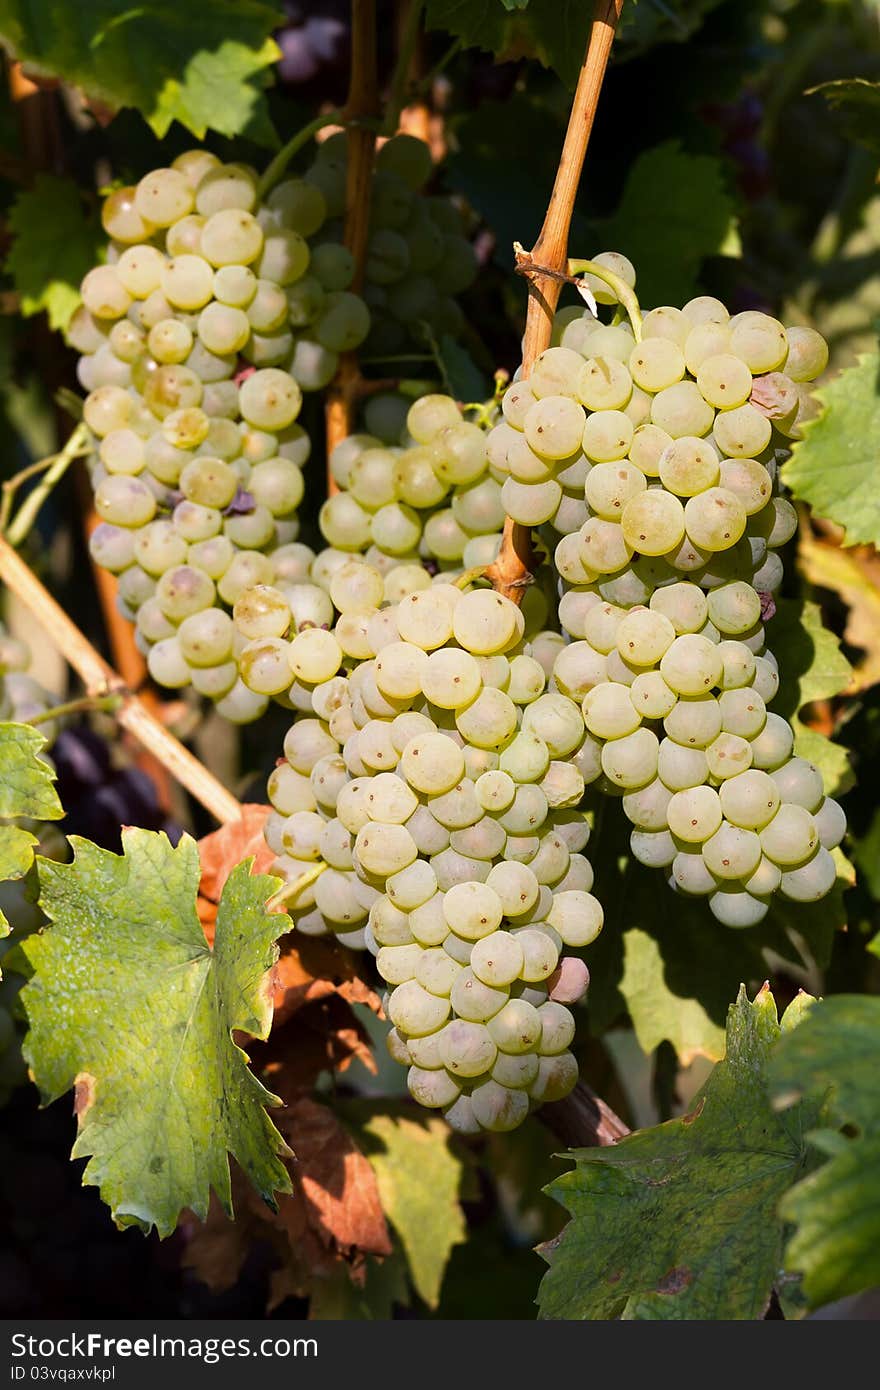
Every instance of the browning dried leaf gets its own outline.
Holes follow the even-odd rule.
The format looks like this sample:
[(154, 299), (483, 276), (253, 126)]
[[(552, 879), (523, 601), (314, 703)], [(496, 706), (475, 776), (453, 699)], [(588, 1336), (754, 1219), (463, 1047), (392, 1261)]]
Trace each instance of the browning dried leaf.
[(197, 907), (199, 918), (209, 944), (213, 943), (217, 907), (225, 881), (236, 865), (246, 858), (254, 857), (253, 873), (264, 873), (268, 871), (275, 857), (265, 842), (263, 829), (271, 807), (259, 804), (244, 804), (241, 819), (224, 825), (198, 842), (199, 859), (202, 870)]
[(380, 1017), (384, 1017), (378, 994), (358, 977), (356, 958), (336, 942), (326, 939), (304, 937), (293, 933), (287, 937), (273, 975), (276, 1024), (284, 1022), (305, 1005), (336, 994), (349, 1003), (363, 1003)]

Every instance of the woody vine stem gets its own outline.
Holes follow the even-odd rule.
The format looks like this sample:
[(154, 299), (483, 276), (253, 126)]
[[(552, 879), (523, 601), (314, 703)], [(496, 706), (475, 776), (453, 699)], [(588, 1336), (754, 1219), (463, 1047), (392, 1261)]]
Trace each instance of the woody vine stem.
[[(549, 346), (553, 315), (568, 268), (568, 241), (573, 209), (610, 52), (624, 0), (597, 0), (589, 41), (580, 72), (556, 176), (541, 231), (530, 253), (517, 249), (517, 268), (528, 280), (529, 296), (523, 348), (522, 375), (527, 378), (537, 357)], [(500, 554), (485, 574), (497, 591), (519, 604), (532, 578), (533, 563), (530, 529), (506, 518)]]

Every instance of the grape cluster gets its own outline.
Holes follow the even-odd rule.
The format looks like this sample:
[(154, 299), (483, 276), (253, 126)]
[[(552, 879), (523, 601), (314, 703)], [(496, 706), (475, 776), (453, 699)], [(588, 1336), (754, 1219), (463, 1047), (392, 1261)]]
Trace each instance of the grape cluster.
[(423, 561), (446, 569), (490, 564), (497, 554), (505, 515), (499, 482), (486, 451), (486, 428), (463, 418), (461, 408), (447, 395), (426, 395), (408, 407), (404, 448), (383, 444), (380, 439), (359, 433), (348, 437), (332, 452), (329, 469), (340, 490), (323, 504), (320, 517), (321, 532), (331, 547), (341, 551), (363, 551), (371, 562), (384, 570), (403, 563), (423, 567)]
[[(340, 353), (359, 347), (370, 331), (370, 310), (349, 288), (355, 271), (351, 253), (340, 243), (347, 140), (344, 134), (323, 143), (306, 178), (286, 179), (260, 201), (256, 171), (194, 150), (107, 197), (101, 218), (111, 241), (106, 262), (87, 273), (68, 337), (81, 353), (78, 377), (89, 393), (83, 413), (95, 445), (92, 474), (100, 523), (90, 542), (95, 561), (119, 576), (120, 609), (131, 619), (154, 680), (170, 689), (191, 685), (236, 723), (254, 719), (265, 710), (267, 699), (239, 679), (235, 629), (229, 613), (242, 592), (256, 584), (299, 582), (315, 555), (297, 543), (297, 517), (311, 441), (297, 422), (303, 390), (322, 390), (336, 373)], [(448, 565), (473, 538), (501, 529), (500, 486), (488, 475), (483, 433), (446, 400), (428, 436), (436, 469), (428, 480), (425, 459), (385, 460), (396, 479), (362, 508), (357, 478), (373, 480), (384, 461), (374, 455), (354, 470), (356, 446), (345, 446), (337, 468), (357, 473), (351, 493), (325, 507), (325, 534), (341, 551), (371, 547), (383, 570), (405, 561), (422, 571), (419, 551)], [(453, 205), (414, 196), (432, 169), (424, 143), (402, 135), (382, 145), (375, 175), (374, 226), (368, 274), (397, 287), (387, 312), (395, 325), (430, 322), (436, 332), (454, 320), (453, 306), (430, 312), (419, 300), (417, 267), (430, 267), (433, 300), (464, 285), (470, 252)], [(403, 247), (393, 276), (376, 265), (398, 240)], [(497, 541), (470, 548), (488, 563)], [(431, 510), (424, 543), (417, 508)], [(448, 447), (438, 450), (436, 434), (449, 434)]]
[[(296, 511), (304, 491), (302, 468), (310, 453), (309, 438), (297, 422), (304, 387), (321, 384), (334, 373), (340, 352), (362, 341), (370, 322), (363, 300), (338, 288), (310, 251), (308, 237), (324, 222), (327, 211), (318, 188), (298, 180), (286, 180), (259, 204), (256, 173), (247, 166), (223, 164), (206, 151), (193, 151), (105, 199), (102, 221), (111, 239), (107, 263), (87, 273), (69, 337), (81, 353), (79, 379), (89, 391), (83, 414), (95, 441), (95, 504), (102, 521), (91, 540), (95, 561), (118, 575), (121, 610), (137, 624), (137, 640), (158, 683), (174, 688), (191, 684), (237, 722), (256, 717), (265, 705), (240, 683), (233, 655), (232, 605), (244, 588), (282, 573), (298, 533)], [(296, 333), (297, 307), (304, 295), (309, 304), (309, 333)]]
[(344, 657), (332, 633), (313, 629), (300, 634), (301, 661), (290, 660), (311, 688), (311, 715), (293, 723), (268, 789), (273, 808), (265, 834), (288, 888), (295, 926), (308, 934), (334, 932), (344, 944), (371, 949), (389, 987), (390, 1052), (409, 1067), (409, 1088), (418, 1102), (444, 1110), (453, 1125), (467, 1131), (514, 1128), (534, 1104), (566, 1095), (576, 1081), (577, 1065), (568, 1051), (575, 1025), (564, 1004), (582, 996), (589, 976), (580, 960), (561, 960), (562, 948), (587, 946), (602, 928), (602, 909), (591, 894), (593, 871), (583, 853), (590, 830), (578, 807), (585, 783), (572, 759), (584, 740), (584, 720), (575, 702), (547, 690), (547, 665), (557, 643), (523, 642), (524, 620), (517, 606), (488, 588), (467, 592), (441, 581), (380, 610), (367, 624), (363, 657), (347, 677), (336, 673)]
[[(27, 644), (9, 634), (0, 622), (0, 719), (16, 722), (27, 722), (58, 704), (58, 700), (27, 672), (31, 662), (31, 652)], [(57, 726), (54, 721), (45, 721), (40, 724), (40, 731), (51, 742), (54, 738)]]
[[(233, 607), (234, 647), (243, 684), (256, 696), (277, 698), (309, 714), (313, 688), (345, 665), (372, 658), (390, 620), (384, 609), (413, 593), (429, 590), (434, 582), (489, 565), (498, 553), (503, 517), (499, 486), (486, 456), (484, 428), (463, 419), (460, 407), (448, 396), (427, 395), (409, 406), (406, 424), (409, 447), (390, 447), (367, 435), (350, 435), (332, 453), (329, 467), (340, 490), (325, 502), (319, 515), (322, 532), (330, 547), (316, 556), (304, 546), (289, 547), (284, 573), (273, 585), (256, 585), (241, 594)], [(527, 632), (532, 636), (546, 619), (547, 603), (541, 587), (534, 586), (522, 609)]]
[[(645, 315), (638, 341), (628, 324), (605, 325), (579, 309), (557, 325), (558, 342), (538, 358), (529, 379), (512, 384), (503, 401), (504, 420), (489, 438), (490, 457), (509, 473), (501, 492), (507, 511), (524, 525), (550, 523), (563, 534), (554, 551), (557, 571), (567, 586), (559, 604), (560, 623), (573, 640), (557, 653), (553, 674), (556, 688), (581, 704), (588, 735), (576, 758), (584, 778), (619, 796), (633, 825), (632, 849), (641, 862), (668, 869), (674, 888), (707, 896), (714, 916), (733, 927), (761, 921), (775, 891), (797, 901), (814, 901), (828, 893), (837, 875), (831, 851), (842, 839), (846, 821), (837, 803), (825, 797), (818, 769), (793, 755), (793, 731), (785, 719), (765, 708), (779, 689), (777, 663), (766, 646), (763, 621), (783, 574), (775, 548), (792, 537), (797, 523), (793, 507), (774, 493), (777, 448), (796, 432), (810, 409), (807, 385), (827, 364), (827, 346), (812, 329), (789, 328), (761, 313), (730, 315), (717, 300), (702, 296), (679, 310), (665, 306)], [(625, 259), (608, 252), (604, 262), (631, 285), (635, 276)]]
[[(372, 324), (363, 349), (367, 356), (379, 357), (399, 354), (416, 347), (422, 353), (430, 339), (446, 334), (460, 336), (466, 320), (455, 298), (473, 283), (479, 267), (459, 209), (451, 199), (421, 193), (434, 171), (429, 145), (411, 135), (399, 134), (379, 146), (371, 194), (370, 230), (366, 261), (364, 294)], [(333, 135), (318, 145), (314, 161), (303, 177), (324, 196), (331, 221), (319, 236), (338, 237), (345, 205), (348, 140), (343, 133)]]

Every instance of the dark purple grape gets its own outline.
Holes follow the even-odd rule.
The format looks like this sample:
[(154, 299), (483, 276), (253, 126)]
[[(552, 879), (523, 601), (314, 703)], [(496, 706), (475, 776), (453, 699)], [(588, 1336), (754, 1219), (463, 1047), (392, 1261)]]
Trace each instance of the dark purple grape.
[(303, 32), (311, 51), (319, 62), (324, 65), (335, 65), (343, 61), (346, 55), (348, 44), (348, 26), (342, 19), (331, 16), (310, 16), (305, 23)]
[(120, 829), (122, 825), (133, 825), (152, 830), (167, 829), (153, 782), (143, 770), (136, 766), (113, 768), (108, 744), (87, 724), (62, 730), (53, 747), (52, 754), (57, 769), (59, 794), (65, 809), (64, 831), (68, 835), (80, 833), (105, 849), (120, 849)]
[(282, 81), (297, 84), (308, 82), (317, 75), (321, 65), (319, 60), (312, 50), (304, 30), (300, 28), (287, 28), (275, 35), (282, 52), (282, 56), (278, 63), (278, 72)]
[(52, 758), (57, 770), (59, 789), (63, 804), (83, 790), (100, 786), (107, 778), (110, 768), (110, 754), (107, 744), (87, 726), (63, 729), (59, 734), (52, 748)]

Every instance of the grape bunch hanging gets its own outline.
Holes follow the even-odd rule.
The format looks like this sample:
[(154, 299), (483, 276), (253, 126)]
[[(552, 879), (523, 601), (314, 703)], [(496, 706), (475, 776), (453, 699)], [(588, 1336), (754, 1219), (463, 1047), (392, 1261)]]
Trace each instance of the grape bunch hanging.
[[(509, 473), (501, 491), (509, 513), (524, 526), (550, 522), (562, 535), (555, 549), (555, 565), (566, 587), (559, 606), (560, 624), (571, 639), (553, 665), (555, 684), (581, 705), (588, 735), (578, 757), (585, 781), (619, 797), (632, 824), (631, 851), (642, 863), (666, 869), (673, 888), (707, 897), (712, 913), (727, 926), (748, 927), (763, 919), (775, 892), (799, 902), (818, 901), (837, 878), (832, 852), (846, 831), (843, 811), (825, 792), (818, 769), (793, 754), (794, 734), (787, 720), (766, 708), (779, 689), (778, 663), (766, 645), (764, 620), (783, 575), (776, 549), (793, 536), (797, 520), (792, 506), (777, 494), (777, 458), (811, 411), (809, 384), (827, 365), (827, 347), (818, 333), (752, 311), (732, 316), (718, 300), (703, 295), (678, 310), (667, 305), (615, 325), (603, 325), (588, 311), (577, 310), (559, 325), (559, 343), (541, 354), (527, 380), (511, 384), (488, 444), (495, 466)], [(629, 301), (636, 274), (627, 259), (609, 252), (592, 267), (610, 280), (611, 298)]]
[[(304, 390), (320, 390), (334, 377), (341, 353), (358, 347), (371, 331), (371, 314), (363, 298), (349, 291), (355, 268), (337, 220), (345, 190), (345, 136), (325, 141), (305, 179), (286, 179), (261, 198), (257, 172), (196, 149), (107, 197), (101, 216), (110, 241), (107, 263), (88, 272), (68, 337), (81, 354), (78, 379), (88, 391), (83, 414), (96, 444), (92, 475), (100, 524), (90, 543), (95, 561), (118, 576), (121, 611), (133, 621), (153, 678), (170, 689), (188, 686), (216, 701), (222, 715), (239, 723), (255, 719), (266, 709), (267, 695), (241, 681), (231, 610), (239, 596), (254, 584), (276, 582), (295, 587), (308, 576), (316, 554), (296, 539), (310, 439), (297, 422)], [(427, 332), (454, 326), (456, 305), (441, 289), (465, 286), (475, 269), (458, 210), (444, 199), (416, 197), (432, 164), (423, 143), (402, 135), (384, 145), (379, 162), (366, 295), (374, 300), (373, 330), (409, 343), (416, 313)], [(423, 530), (414, 509), (396, 495), (424, 497), (427, 485), (412, 459), (404, 461), (405, 482), (370, 512), (343, 502), (328, 512), (326, 530), (349, 550), (375, 545), (379, 555), (408, 558), (415, 553)], [(481, 431), (448, 402), (460, 436), (450, 437), (450, 465), (437, 468), (427, 505), (435, 507), (458, 480), (474, 485), (487, 470)], [(501, 530), (499, 499), (485, 489), (461, 504), (484, 527)], [(460, 528), (450, 509), (432, 526), (443, 556), (454, 550)], [(371, 495), (375, 472), (388, 462), (380, 454), (366, 460), (360, 471)], [(382, 247), (396, 247), (393, 267), (382, 262)], [(429, 283), (410, 272), (436, 269)], [(366, 513), (366, 528), (353, 524)]]
[[(796, 515), (777, 487), (778, 460), (811, 411), (810, 384), (827, 363), (820, 335), (756, 313), (733, 315), (710, 296), (640, 314), (631, 263), (614, 252), (585, 264), (587, 284), (614, 321), (579, 307), (556, 315), (552, 344), (496, 403), (473, 409), (440, 394), (391, 401), (376, 432), (349, 435), (327, 460), (335, 489), (320, 508), (321, 549), (302, 542), (297, 515), (312, 443), (298, 422), (303, 392), (327, 387), (343, 352), (360, 349), (366, 361), (415, 350), (463, 327), (457, 299), (476, 269), (457, 208), (422, 191), (432, 171), (428, 147), (405, 136), (386, 142), (377, 154), (363, 296), (351, 293), (354, 263), (341, 238), (348, 141), (335, 135), (318, 146), (308, 170), (262, 194), (256, 171), (194, 151), (106, 200), (109, 261), (88, 274), (72, 330), (95, 448), (96, 560), (119, 575), (120, 602), (161, 685), (191, 685), (234, 721), (256, 719), (274, 698), (294, 713), (270, 786), (266, 836), (296, 929), (370, 952), (385, 983), (390, 1055), (406, 1066), (411, 1095), (465, 1133), (515, 1128), (535, 1106), (564, 1097), (577, 1081), (572, 1005), (585, 995), (590, 975), (580, 955), (604, 924), (587, 850), (586, 787), (619, 799), (632, 827), (631, 852), (731, 927), (756, 925), (777, 893), (806, 903), (830, 891), (845, 820), (814, 766), (794, 755), (791, 725), (770, 709), (780, 678), (764, 632), (783, 573), (777, 550), (795, 533)], [(519, 607), (487, 585), (507, 518), (536, 532), (550, 555)]]

